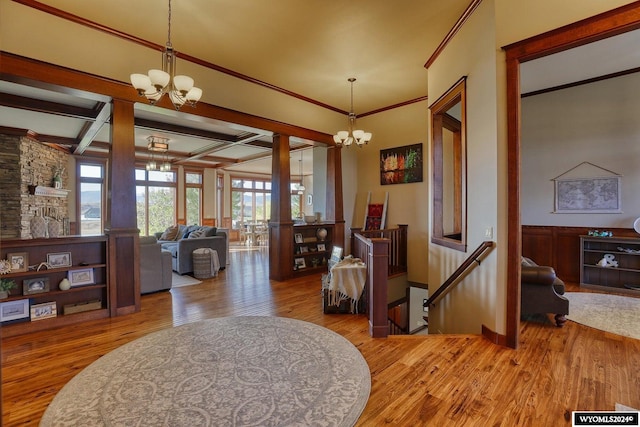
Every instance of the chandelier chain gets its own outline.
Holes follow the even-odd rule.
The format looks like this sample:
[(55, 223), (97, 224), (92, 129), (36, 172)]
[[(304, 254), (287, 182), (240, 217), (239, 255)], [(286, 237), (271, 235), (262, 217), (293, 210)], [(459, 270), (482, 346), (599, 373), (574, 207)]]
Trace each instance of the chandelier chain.
[(167, 46), (172, 47), (171, 42), (171, 21), (172, 11), (171, 4), (171, 0), (168, 0), (168, 36)]

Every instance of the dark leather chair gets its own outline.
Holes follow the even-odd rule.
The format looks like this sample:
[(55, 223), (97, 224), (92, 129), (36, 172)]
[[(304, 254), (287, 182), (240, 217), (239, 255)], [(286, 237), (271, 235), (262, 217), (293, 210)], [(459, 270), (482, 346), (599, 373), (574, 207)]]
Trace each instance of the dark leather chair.
[(562, 327), (566, 321), (566, 315), (569, 314), (569, 302), (567, 298), (563, 296), (565, 289), (565, 285), (563, 281), (557, 277), (553, 268), (546, 266), (540, 266), (530, 259), (523, 256), (521, 270), (521, 316), (526, 316), (534, 314), (549, 313), (554, 313), (557, 327)]

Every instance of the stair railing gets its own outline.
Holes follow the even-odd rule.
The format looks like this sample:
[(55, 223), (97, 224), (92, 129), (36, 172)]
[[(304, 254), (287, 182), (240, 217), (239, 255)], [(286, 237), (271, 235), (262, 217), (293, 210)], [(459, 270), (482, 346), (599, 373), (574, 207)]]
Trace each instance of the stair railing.
[(495, 243), (492, 241), (483, 241), (480, 245), (454, 272), (428, 299), (424, 304), (424, 307), (428, 307), (435, 306), (435, 303), (451, 290), (453, 286), (460, 282), (463, 275), (476, 265), (480, 265), (481, 263), (480, 257), (488, 250), (494, 247)]

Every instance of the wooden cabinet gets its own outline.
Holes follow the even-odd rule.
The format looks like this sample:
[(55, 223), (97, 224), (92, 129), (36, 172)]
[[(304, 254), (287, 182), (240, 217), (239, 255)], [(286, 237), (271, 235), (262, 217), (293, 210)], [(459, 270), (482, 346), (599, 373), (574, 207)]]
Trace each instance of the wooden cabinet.
[(334, 224), (328, 223), (314, 224), (294, 225), (293, 230), (294, 241), (293, 246), (294, 253), (293, 257), (294, 261), (293, 269), (295, 275), (311, 274), (327, 270), (327, 265), (331, 255), (334, 230)]
[[(6, 259), (11, 255), (26, 256), (27, 265), (35, 266), (48, 262), (52, 264), (49, 269), (42, 266), (40, 270), (31, 270), (4, 274), (2, 278), (15, 280), (16, 286), (7, 299), (0, 300), (0, 308), (10, 306), (4, 304), (22, 302), (30, 307), (45, 303), (55, 304), (55, 316), (42, 316), (39, 320), (27, 317), (2, 323), (3, 336), (10, 336), (47, 329), (99, 318), (109, 317), (109, 283), (107, 263), (108, 249), (108, 240), (106, 236), (93, 236), (87, 237), (67, 236), (60, 238), (23, 240), (24, 239), (6, 240), (0, 241), (0, 259)], [(62, 280), (69, 277), (73, 279), (68, 290), (59, 289), (59, 285)], [(35, 287), (30, 292), (27, 286), (31, 283), (36, 283)]]
[[(580, 236), (581, 245), (580, 272), (580, 280), (581, 286), (603, 290), (632, 293), (636, 294), (640, 293), (640, 239), (625, 237), (604, 237)], [(603, 259), (613, 261), (604, 265)]]

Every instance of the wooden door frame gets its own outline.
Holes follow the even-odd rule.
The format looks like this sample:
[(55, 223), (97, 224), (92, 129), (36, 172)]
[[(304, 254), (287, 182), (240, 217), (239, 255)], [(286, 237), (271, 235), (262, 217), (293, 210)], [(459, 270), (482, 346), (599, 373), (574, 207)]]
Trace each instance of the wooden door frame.
[(521, 139), (520, 128), (521, 123), (520, 88), (520, 64), (538, 58), (620, 34), (640, 28), (640, 1), (629, 4), (577, 22), (504, 47), (506, 54), (507, 98), (508, 185), (508, 206), (507, 289), (506, 346), (517, 349), (519, 342), (520, 316), (520, 284), (521, 230), (520, 207), (520, 143)]

